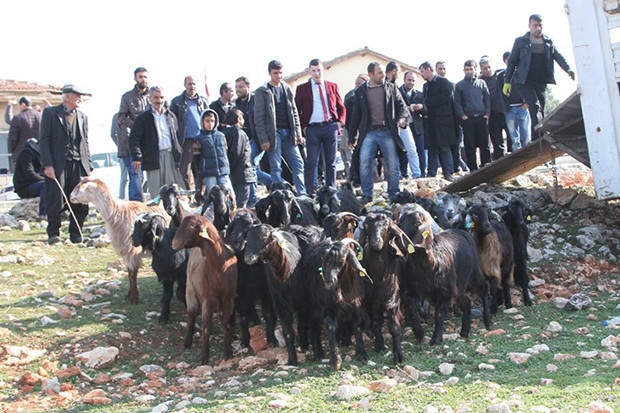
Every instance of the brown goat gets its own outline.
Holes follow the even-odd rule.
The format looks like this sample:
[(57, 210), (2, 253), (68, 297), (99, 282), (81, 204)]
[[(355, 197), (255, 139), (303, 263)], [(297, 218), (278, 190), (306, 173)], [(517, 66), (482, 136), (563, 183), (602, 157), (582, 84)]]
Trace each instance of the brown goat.
[(202, 323), (202, 332), (200, 358), (202, 364), (208, 364), (210, 350), (209, 341), (213, 330), (212, 321), (213, 313), (220, 312), (224, 333), (223, 345), (224, 349), (224, 358), (232, 358), (232, 346), (233, 330), (232, 321), (237, 285), (238, 270), (236, 256), (223, 241), (214, 225), (205, 217), (197, 215), (185, 217), (172, 241), (172, 249), (177, 250), (184, 248), (191, 248), (188, 264), (187, 273), (186, 299), (187, 303), (187, 327), (184, 344), (185, 348), (191, 348), (195, 327), (196, 319), (200, 311)]
[[(510, 285), (513, 281), (514, 257), (512, 238), (509, 230), (503, 222), (489, 220), (489, 210), (485, 204), (474, 204), (469, 209), (467, 214), (469, 218), (466, 222), (466, 227), (471, 230), (471, 234), (479, 251), (481, 268), (489, 282), (492, 298), (491, 311), (494, 315), (498, 309), (498, 304), (503, 301), (506, 308), (512, 308), (512, 303), (510, 293)], [(499, 289), (503, 290), (503, 298), (497, 294)]]
[(164, 209), (158, 205), (150, 206), (142, 202), (121, 200), (113, 196), (104, 182), (98, 179), (89, 177), (83, 177), (80, 182), (73, 190), (70, 195), (71, 202), (85, 204), (92, 203), (101, 215), (106, 225), (106, 231), (116, 252), (120, 255), (127, 269), (129, 277), (129, 289), (126, 298), (130, 303), (135, 304), (139, 299), (139, 293), (137, 283), (137, 275), (144, 255), (141, 247), (133, 247), (131, 237), (136, 216), (142, 213), (152, 213), (166, 216)]

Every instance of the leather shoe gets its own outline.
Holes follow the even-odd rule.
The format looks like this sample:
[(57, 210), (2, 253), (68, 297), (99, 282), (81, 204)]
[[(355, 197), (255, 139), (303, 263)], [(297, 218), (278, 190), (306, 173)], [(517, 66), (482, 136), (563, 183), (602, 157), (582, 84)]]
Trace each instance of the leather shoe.
[(83, 238), (81, 236), (77, 235), (75, 236), (70, 236), (70, 239), (71, 243), (76, 244), (83, 243)]
[(47, 242), (48, 242), (49, 245), (52, 245), (63, 242), (59, 236), (52, 236), (50, 237), (49, 237)]
[(365, 195), (361, 197), (360, 203), (363, 205), (367, 204), (372, 202), (373, 200), (372, 196)]
[(446, 180), (452, 182), (455, 180), (453, 176), (451, 175), (453, 174), (447, 174), (449, 175), (445, 175), (444, 178)]

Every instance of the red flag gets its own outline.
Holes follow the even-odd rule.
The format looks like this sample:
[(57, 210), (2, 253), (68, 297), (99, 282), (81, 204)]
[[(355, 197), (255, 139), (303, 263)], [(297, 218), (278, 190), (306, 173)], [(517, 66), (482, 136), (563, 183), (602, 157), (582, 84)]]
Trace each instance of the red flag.
[(204, 79), (205, 89), (206, 97), (208, 98), (210, 95), (208, 87), (207, 78), (206, 69), (202, 69), (204, 70)]

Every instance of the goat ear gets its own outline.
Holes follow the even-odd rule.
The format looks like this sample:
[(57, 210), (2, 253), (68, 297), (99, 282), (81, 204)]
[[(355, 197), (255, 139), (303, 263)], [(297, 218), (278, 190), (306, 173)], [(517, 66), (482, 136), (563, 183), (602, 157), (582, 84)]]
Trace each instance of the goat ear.
[(367, 241), (367, 236), (366, 231), (364, 225), (361, 225), (359, 229), (359, 238), (358, 240), (361, 246), (364, 247)]
[(300, 206), (298, 202), (295, 198), (293, 198), (291, 204), (291, 215), (295, 222), (300, 222), (303, 217), (303, 214)]
[(269, 195), (261, 199), (255, 204), (255, 208), (257, 215), (261, 222), (263, 222), (263, 223), (267, 221), (267, 212), (269, 208), (272, 204), (272, 200), (271, 195)]
[(204, 215), (209, 206), (213, 200), (213, 195), (212, 191), (209, 191), (208, 195), (204, 198), (203, 207), (202, 205), (201, 215)]
[(232, 213), (234, 211), (236, 207), (236, 203), (235, 198), (233, 191), (229, 188), (227, 188), (227, 193), (229, 201), (229, 208)]
[(401, 255), (405, 255), (413, 253), (415, 249), (412, 242), (409, 238), (396, 224), (392, 223), (389, 231), (392, 236), (393, 234), (393, 239), (401, 252)]
[(372, 284), (374, 283), (372, 279), (360, 262), (356, 256), (354, 249), (349, 249), (347, 256), (347, 260), (348, 264), (352, 266), (360, 277), (366, 282)]

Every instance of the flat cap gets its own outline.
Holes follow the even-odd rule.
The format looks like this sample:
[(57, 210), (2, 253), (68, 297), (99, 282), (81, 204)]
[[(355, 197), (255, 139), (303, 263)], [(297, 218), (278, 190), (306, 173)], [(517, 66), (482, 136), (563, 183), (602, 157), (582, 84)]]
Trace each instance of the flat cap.
[(61, 92), (64, 94), (65, 93), (75, 93), (81, 95), (92, 96), (92, 94), (87, 92), (86, 92), (77, 86), (72, 84), (65, 84), (63, 87)]

